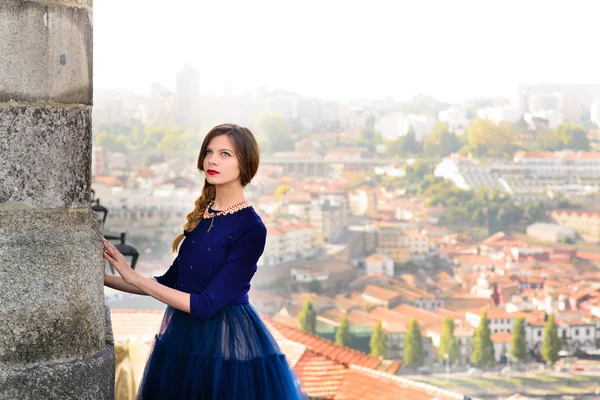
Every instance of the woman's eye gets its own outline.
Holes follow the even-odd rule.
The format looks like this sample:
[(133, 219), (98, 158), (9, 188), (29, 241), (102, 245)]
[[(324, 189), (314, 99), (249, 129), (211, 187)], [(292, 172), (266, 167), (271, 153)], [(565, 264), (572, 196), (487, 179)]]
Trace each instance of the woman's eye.
[(222, 154), (229, 157), (231, 155), (227, 152), (222, 152)]

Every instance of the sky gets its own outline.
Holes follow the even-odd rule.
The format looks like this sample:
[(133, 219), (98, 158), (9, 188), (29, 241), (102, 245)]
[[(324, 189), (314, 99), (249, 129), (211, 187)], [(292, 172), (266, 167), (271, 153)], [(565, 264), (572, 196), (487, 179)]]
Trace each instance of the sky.
[(174, 90), (176, 73), (187, 61), (201, 71), (201, 93), (222, 95), (226, 81), (230, 83), (234, 93), (241, 94), (255, 91), (257, 87), (288, 90), (307, 96), (341, 100), (391, 96), (400, 101), (418, 93), (428, 94), (448, 102), (461, 102), (466, 98), (482, 96), (513, 96), (518, 83), (600, 83), (596, 0), (477, 0), (369, 0), (359, 1), (317, 0), (289, 1), (254, 0), (250, 1), (162, 0), (102, 0), (94, 2), (94, 79), (96, 89), (129, 89), (141, 94), (147, 92), (152, 81)]

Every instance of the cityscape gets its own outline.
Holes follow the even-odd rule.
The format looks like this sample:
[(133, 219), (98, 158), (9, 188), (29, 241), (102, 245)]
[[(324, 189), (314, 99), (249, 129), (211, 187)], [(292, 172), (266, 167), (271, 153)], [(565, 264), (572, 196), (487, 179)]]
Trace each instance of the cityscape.
[(591, 2), (439, 0), (362, 2), (341, 0), (290, 2), (267, 0), (217, 2), (132, 0), (0, 0), (0, 353), (0, 399), (74, 399), (127, 400), (188, 398), (247, 400), (600, 400), (600, 85), (594, 56), (597, 18)]
[[(373, 390), (421, 390), (426, 398), (568, 398), (596, 398), (600, 389), (600, 208), (597, 201), (600, 189), (600, 85), (516, 85), (513, 98), (481, 98), (460, 104), (448, 104), (422, 94), (409, 100), (333, 101), (260, 88), (253, 94), (234, 96), (225, 89), (220, 97), (199, 94), (200, 73), (187, 63), (177, 75), (174, 93), (154, 83), (147, 97), (125, 92), (99, 91), (94, 110), (93, 187), (102, 204), (110, 210), (105, 227), (110, 232), (125, 232), (141, 253), (137, 268), (150, 276), (161, 274), (173, 259), (169, 246), (199, 193), (203, 179), (193, 163), (207, 128), (221, 120), (235, 120), (250, 127), (258, 137), (262, 152), (259, 173), (245, 191), (268, 227), (267, 243), (249, 297), (271, 327), (286, 339), (306, 347), (306, 352), (292, 359), (310, 398), (332, 398), (339, 387), (339, 370), (357, 350), (366, 357), (356, 368), (368, 366), (369, 356), (384, 360), (372, 369), (392, 376), (384, 379), (365, 371), (360, 380)], [(131, 324), (148, 324), (148, 334), (160, 324), (161, 306), (108, 291), (114, 324), (123, 323), (123, 338), (139, 329)], [(333, 358), (334, 346), (343, 346), (349, 354)], [(331, 366), (312, 370), (326, 360)]]

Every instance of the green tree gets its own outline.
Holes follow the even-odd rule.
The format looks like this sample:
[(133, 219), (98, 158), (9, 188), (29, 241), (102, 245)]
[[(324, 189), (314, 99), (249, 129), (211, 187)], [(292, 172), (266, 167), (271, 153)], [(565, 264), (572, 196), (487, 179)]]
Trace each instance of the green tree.
[(440, 344), (438, 348), (438, 360), (445, 360), (446, 353), (448, 355), (448, 359), (450, 363), (455, 363), (459, 361), (460, 353), (458, 344), (456, 339), (454, 335), (454, 323), (452, 317), (445, 317), (443, 321), (443, 326), (440, 340)]
[(382, 143), (383, 139), (380, 132), (374, 130), (374, 127), (366, 126), (359, 131), (355, 142), (354, 142), (356, 146), (361, 147), (366, 147), (369, 151), (373, 152), (378, 144)]
[(271, 112), (267, 112), (259, 115), (256, 121), (256, 136), (262, 151), (269, 153), (285, 151), (289, 151), (294, 149), (294, 145), (289, 128), (284, 118), (279, 114)]
[(539, 222), (544, 220), (545, 216), (545, 210), (544, 205), (542, 201), (536, 202), (529, 202), (525, 204), (524, 209), (523, 216), (526, 222), (530, 224), (535, 222)]
[(505, 157), (512, 156), (515, 149), (514, 145), (516, 128), (513, 123), (507, 121), (503, 121), (498, 124), (486, 119), (476, 118), (470, 125), (467, 130), (467, 143), (469, 151), (478, 156), (484, 157), (488, 156), (495, 157)]
[(370, 355), (374, 357), (379, 357), (386, 358), (387, 354), (386, 339), (385, 331), (384, 333), (381, 320), (376, 325), (371, 337), (370, 342), (370, 348), (371, 352)]
[(471, 356), (471, 361), (476, 365), (482, 367), (492, 365), (495, 361), (495, 354), (489, 326), (489, 321), (487, 315), (487, 311), (484, 311), (481, 317), (480, 322), (473, 341), (473, 352)]
[(351, 338), (349, 330), (348, 319), (347, 313), (345, 313), (335, 335), (335, 343), (341, 346), (348, 347), (351, 345)]
[(313, 279), (309, 284), (309, 291), (314, 293), (321, 294), (322, 290), (322, 286), (319, 280)]
[(550, 364), (554, 364), (559, 358), (559, 352), (561, 348), (561, 343), (558, 334), (558, 327), (555, 320), (554, 314), (550, 314), (550, 315), (544, 326), (544, 333), (542, 347), (542, 356), (545, 361)]
[(419, 325), (417, 319), (413, 318), (410, 322), (408, 330), (405, 336), (404, 357), (404, 363), (407, 367), (414, 368), (418, 368), (424, 364), (424, 356), (422, 338)]
[(454, 133), (450, 132), (449, 125), (446, 121), (439, 121), (433, 126), (431, 134), (425, 138), (423, 148), (426, 154), (433, 157), (446, 156), (459, 150), (463, 146), (460, 140)]
[(520, 362), (524, 361), (526, 357), (527, 353), (526, 332), (525, 317), (520, 317), (515, 320), (512, 332), (512, 337), (511, 344), (510, 353), (512, 357)]
[(308, 298), (304, 304), (303, 308), (298, 316), (299, 320), (300, 330), (309, 333), (316, 334), (316, 313), (310, 300)]
[(431, 175), (434, 165), (426, 160), (418, 160), (413, 163), (404, 165), (404, 169), (406, 173), (406, 177), (409, 182), (414, 183), (422, 182), (428, 175)]
[(588, 137), (588, 130), (581, 125), (568, 123), (564, 123), (555, 128), (554, 135), (561, 141), (564, 148), (576, 151), (579, 150), (590, 150), (590, 143)]

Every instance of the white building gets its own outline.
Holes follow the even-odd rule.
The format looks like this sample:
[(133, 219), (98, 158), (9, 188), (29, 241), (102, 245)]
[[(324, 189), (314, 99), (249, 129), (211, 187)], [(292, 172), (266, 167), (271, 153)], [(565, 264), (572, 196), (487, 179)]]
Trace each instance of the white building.
[(574, 241), (577, 237), (577, 233), (572, 229), (557, 224), (541, 223), (536, 223), (527, 227), (526, 231), (527, 235), (543, 241), (560, 242), (566, 238)]
[(438, 113), (438, 117), (439, 121), (447, 122), (451, 131), (461, 131), (467, 128), (469, 124), (469, 120), (467, 118), (467, 114), (465, 108), (453, 106), (445, 110), (443, 110)]
[(410, 128), (414, 130), (417, 141), (422, 142), (425, 137), (429, 135), (436, 121), (432, 118), (426, 116), (413, 114), (405, 114), (398, 112), (392, 112), (381, 117), (376, 121), (375, 130), (380, 131), (385, 139), (392, 140), (396, 139), (399, 137), (406, 135)]
[(515, 122), (520, 118), (520, 114), (516, 110), (512, 109), (508, 106), (489, 107), (477, 110), (477, 116), (480, 118), (489, 120), (497, 124), (503, 121), (508, 121)]
[(399, 247), (410, 248), (411, 260), (418, 261), (423, 261), (430, 255), (432, 250), (430, 246), (430, 242), (428, 236), (416, 231), (403, 231), (399, 239)]
[(269, 226), (267, 236), (264, 253), (258, 263), (259, 266), (266, 265), (266, 266), (275, 265), (301, 258), (305, 258), (314, 255), (317, 250), (317, 232), (315, 228), (299, 221), (285, 225), (280, 225), (273, 227)]
[(386, 255), (382, 253), (374, 253), (365, 259), (366, 275), (383, 274), (392, 277), (395, 275), (394, 270), (394, 263), (393, 259)]
[(181, 71), (178, 72), (176, 78), (176, 88), (174, 100), (175, 114), (175, 121), (178, 125), (189, 126), (197, 126), (201, 121), (199, 112), (200, 108), (200, 74), (199, 70), (186, 63)]

